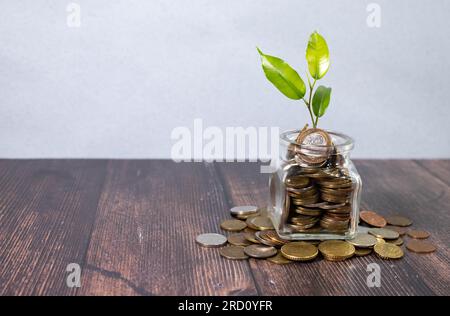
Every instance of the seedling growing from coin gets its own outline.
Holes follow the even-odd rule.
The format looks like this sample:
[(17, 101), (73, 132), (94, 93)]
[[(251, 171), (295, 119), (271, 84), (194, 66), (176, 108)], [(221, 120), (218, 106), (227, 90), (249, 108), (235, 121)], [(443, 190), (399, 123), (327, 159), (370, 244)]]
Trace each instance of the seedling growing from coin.
[(324, 38), (319, 33), (315, 32), (310, 35), (306, 51), (306, 57), (309, 73), (306, 73), (308, 79), (309, 95), (306, 97), (306, 86), (303, 79), (300, 76), (292, 67), (283, 60), (277, 57), (264, 54), (258, 47), (257, 49), (261, 57), (262, 65), (263, 70), (268, 80), (282, 93), (287, 97), (294, 100), (302, 100), (306, 106), (310, 115), (312, 126), (316, 128), (320, 117), (324, 115), (330, 102), (331, 88), (320, 85), (315, 89), (317, 81), (323, 78), (328, 71), (330, 63), (328, 46)]

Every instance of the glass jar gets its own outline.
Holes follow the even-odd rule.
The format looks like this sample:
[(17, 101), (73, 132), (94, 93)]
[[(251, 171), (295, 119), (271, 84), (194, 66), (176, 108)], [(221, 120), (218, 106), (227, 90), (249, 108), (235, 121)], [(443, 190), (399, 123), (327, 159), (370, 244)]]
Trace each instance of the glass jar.
[(355, 142), (349, 137), (340, 133), (315, 129), (308, 129), (308, 141), (298, 139), (302, 131), (298, 130), (287, 131), (280, 135), (280, 159), (276, 170), (270, 178), (270, 201), (268, 212), (277, 232), (282, 238), (292, 240), (352, 239), (357, 231), (362, 183), (359, 175), (349, 156)]

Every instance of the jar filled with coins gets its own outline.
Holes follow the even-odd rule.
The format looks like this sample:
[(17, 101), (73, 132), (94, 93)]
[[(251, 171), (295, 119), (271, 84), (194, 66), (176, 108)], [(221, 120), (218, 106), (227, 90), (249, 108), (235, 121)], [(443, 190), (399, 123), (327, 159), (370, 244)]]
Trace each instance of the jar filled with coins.
[(353, 238), (357, 229), (359, 215), (360, 197), (362, 184), (361, 179), (355, 167), (350, 159), (350, 153), (354, 146), (354, 141), (349, 137), (341, 133), (306, 127), (302, 130), (295, 130), (282, 133), (280, 137), (280, 159), (276, 171), (272, 175), (270, 181), (270, 195), (271, 199), (268, 211), (277, 232), (283, 238), (291, 240), (307, 240), (348, 239)]

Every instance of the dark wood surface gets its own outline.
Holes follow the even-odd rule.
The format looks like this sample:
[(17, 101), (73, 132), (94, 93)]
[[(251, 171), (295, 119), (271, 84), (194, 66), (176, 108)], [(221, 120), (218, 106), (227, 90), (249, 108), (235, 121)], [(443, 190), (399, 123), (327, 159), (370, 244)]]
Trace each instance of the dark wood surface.
[[(218, 250), (201, 248), (195, 242), (196, 234), (207, 232), (221, 232), (219, 225), (221, 220), (229, 217), (230, 206), (246, 204), (266, 205), (268, 198), (268, 176), (259, 173), (259, 165), (255, 163), (177, 163), (159, 160), (0, 160), (0, 295), (450, 295), (450, 160), (419, 161), (405, 160), (361, 160), (355, 162), (363, 180), (362, 206), (385, 215), (402, 214), (412, 218), (415, 228), (425, 229), (433, 234), (430, 240), (439, 248), (434, 254), (420, 255), (405, 250), (405, 258), (398, 261), (383, 261), (373, 255), (335, 263), (322, 260), (281, 266), (263, 260), (231, 261), (220, 257)], [(77, 263), (82, 267), (81, 288), (66, 287), (66, 268), (69, 263)], [(374, 262), (381, 266), (381, 288), (367, 288), (367, 265)]]

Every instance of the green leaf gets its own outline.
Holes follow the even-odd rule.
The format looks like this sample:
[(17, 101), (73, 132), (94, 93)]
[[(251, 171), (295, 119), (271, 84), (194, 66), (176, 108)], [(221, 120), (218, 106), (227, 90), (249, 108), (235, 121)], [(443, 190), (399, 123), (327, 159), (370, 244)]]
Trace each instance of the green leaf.
[(312, 102), (312, 106), (314, 114), (318, 117), (322, 117), (325, 113), (327, 109), (330, 102), (331, 92), (332, 89), (323, 86), (319, 86), (316, 90), (313, 97)]
[(314, 31), (310, 36), (306, 51), (306, 57), (309, 71), (312, 77), (317, 80), (322, 78), (327, 72), (329, 68), (330, 63), (329, 58), (329, 53), (328, 46), (324, 38), (318, 33)]
[(265, 74), (267, 79), (282, 93), (287, 97), (291, 99), (297, 100), (303, 98), (306, 92), (306, 87), (304, 82), (302, 79), (294, 69), (281, 59), (276, 57), (263, 54), (261, 50), (258, 47), (257, 49), (261, 57), (262, 65)]

